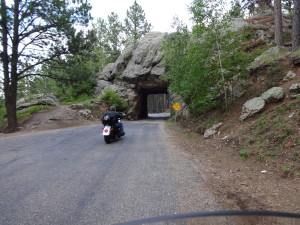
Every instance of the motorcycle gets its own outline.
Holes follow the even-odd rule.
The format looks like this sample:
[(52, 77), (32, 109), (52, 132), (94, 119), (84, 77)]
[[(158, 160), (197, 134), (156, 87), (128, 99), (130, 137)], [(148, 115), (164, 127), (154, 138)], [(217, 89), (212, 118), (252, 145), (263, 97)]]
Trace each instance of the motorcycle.
[[(109, 115), (105, 115), (102, 120), (102, 122), (104, 126), (103, 131), (104, 141), (108, 144), (112, 143), (115, 140), (121, 137), (122, 136), (120, 130), (120, 128), (116, 127), (116, 124), (113, 118), (112, 119)], [(121, 118), (118, 118), (118, 122), (122, 121), (121, 120)]]

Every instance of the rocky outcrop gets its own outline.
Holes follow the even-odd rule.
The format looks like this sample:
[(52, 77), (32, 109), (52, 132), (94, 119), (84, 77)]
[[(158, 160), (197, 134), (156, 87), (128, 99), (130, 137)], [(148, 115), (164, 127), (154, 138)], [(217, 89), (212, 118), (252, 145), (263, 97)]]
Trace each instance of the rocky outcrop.
[(290, 70), (283, 79), (284, 82), (286, 82), (295, 78), (296, 76), (296, 74), (291, 70)]
[(135, 119), (146, 117), (147, 111), (145, 104), (147, 100), (145, 99), (148, 94), (152, 94), (167, 93), (167, 83), (159, 77), (166, 73), (166, 68), (162, 62), (162, 44), (166, 34), (158, 32), (154, 32), (145, 35), (142, 39), (135, 44), (126, 48), (118, 58), (115, 63), (108, 64), (98, 75), (97, 86), (95, 91), (97, 95), (102, 95), (108, 88), (116, 92), (128, 102), (130, 107), (126, 115), (130, 118)]
[(88, 120), (88, 119), (92, 118), (92, 114), (91, 110), (87, 109), (82, 110), (78, 111), (78, 116)]
[(300, 83), (295, 83), (294, 85), (293, 83), (289, 90), (289, 98), (295, 98), (299, 96), (300, 96)]
[(284, 97), (284, 89), (281, 87), (274, 87), (270, 89), (265, 92), (261, 95), (261, 98), (267, 103), (277, 102), (283, 99)]
[(43, 94), (38, 94), (25, 98), (21, 98), (21, 99), (17, 101), (17, 109), (20, 110), (36, 105), (46, 105), (55, 106), (59, 105), (59, 100), (52, 94), (45, 95)]
[(85, 105), (84, 107), (84, 104), (80, 103), (76, 104), (73, 104), (68, 107), (74, 110), (77, 110), (84, 109)]
[(240, 115), (240, 120), (244, 120), (263, 110), (265, 105), (265, 101), (260, 97), (256, 97), (246, 102), (243, 106), (241, 116)]
[(267, 103), (272, 103), (277, 102), (283, 99), (285, 95), (284, 89), (281, 87), (273, 87), (265, 92), (259, 97), (254, 98), (248, 101), (243, 105), (242, 112), (240, 118), (240, 120), (244, 120), (262, 111)]
[(278, 47), (276, 46), (271, 48), (266, 51), (261, 55), (256, 58), (255, 59), (247, 68), (249, 71), (253, 71), (258, 69), (269, 65), (275, 61), (278, 61), (284, 58), (288, 55), (290, 54), (288, 49), (284, 47)]
[(217, 133), (219, 128), (224, 124), (222, 122), (214, 125), (210, 128), (206, 130), (204, 134), (204, 138), (209, 138), (213, 136)]

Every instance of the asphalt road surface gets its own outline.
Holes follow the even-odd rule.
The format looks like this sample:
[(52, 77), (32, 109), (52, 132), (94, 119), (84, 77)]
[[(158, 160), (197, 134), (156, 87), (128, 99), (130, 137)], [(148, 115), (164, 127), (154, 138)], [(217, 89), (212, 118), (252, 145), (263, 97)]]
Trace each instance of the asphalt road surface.
[(158, 120), (146, 120), (135, 122), (124, 122), (126, 135), (119, 140), (109, 145), (105, 144), (102, 134), (101, 125), (80, 127), (49, 131), (0, 139), (0, 225), (44, 224), (60, 224), (64, 225), (89, 224), (110, 224), (148, 217), (189, 212), (214, 210), (218, 209), (213, 197), (202, 184), (203, 179), (198, 166), (192, 164), (189, 158), (171, 143), (164, 128), (166, 121)]

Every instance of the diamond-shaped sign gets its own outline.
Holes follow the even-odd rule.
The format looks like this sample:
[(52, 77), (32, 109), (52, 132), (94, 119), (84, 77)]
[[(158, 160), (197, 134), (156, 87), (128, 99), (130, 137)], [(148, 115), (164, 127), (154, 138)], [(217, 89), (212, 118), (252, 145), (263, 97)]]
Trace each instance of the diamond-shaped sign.
[(181, 107), (179, 103), (175, 103), (172, 107), (173, 107), (173, 109), (177, 111), (177, 109), (178, 111)]

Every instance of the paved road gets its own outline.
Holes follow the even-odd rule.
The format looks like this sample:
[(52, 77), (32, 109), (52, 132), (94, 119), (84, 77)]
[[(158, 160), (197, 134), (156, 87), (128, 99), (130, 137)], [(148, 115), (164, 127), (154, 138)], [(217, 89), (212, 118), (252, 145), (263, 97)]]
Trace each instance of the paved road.
[(126, 136), (110, 145), (106, 145), (101, 134), (100, 126), (89, 126), (55, 130), (33, 134), (0, 139), (0, 224), (6, 225), (39, 224), (73, 224), (110, 224), (148, 217), (194, 211), (212, 210), (217, 208), (212, 197), (207, 190), (202, 187), (202, 179), (197, 167), (193, 166), (186, 156), (175, 148), (169, 142), (164, 127), (165, 122), (160, 120), (146, 120), (137, 122), (129, 122), (125, 123)]

